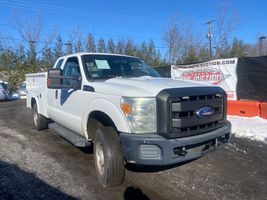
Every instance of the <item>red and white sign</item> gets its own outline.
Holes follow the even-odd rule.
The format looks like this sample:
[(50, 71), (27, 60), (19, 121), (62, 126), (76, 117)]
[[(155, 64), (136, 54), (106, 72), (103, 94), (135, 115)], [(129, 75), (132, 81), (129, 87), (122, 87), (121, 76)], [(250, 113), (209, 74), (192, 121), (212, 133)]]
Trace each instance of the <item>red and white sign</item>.
[(184, 79), (198, 81), (208, 83), (208, 84), (217, 85), (223, 88), (227, 93), (229, 99), (236, 100), (236, 89), (237, 81), (236, 68), (238, 60), (237, 58), (232, 58), (228, 59), (221, 59), (200, 63), (185, 65), (172, 65), (171, 70), (171, 77), (174, 79)]

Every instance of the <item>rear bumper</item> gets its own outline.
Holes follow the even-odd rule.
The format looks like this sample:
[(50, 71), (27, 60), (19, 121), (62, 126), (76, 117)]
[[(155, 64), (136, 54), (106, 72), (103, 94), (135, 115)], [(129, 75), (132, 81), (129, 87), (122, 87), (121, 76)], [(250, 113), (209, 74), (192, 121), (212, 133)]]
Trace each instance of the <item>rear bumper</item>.
[(202, 156), (214, 151), (222, 147), (229, 142), (231, 130), (231, 125), (228, 121), (223, 127), (207, 133), (199, 135), (189, 137), (174, 139), (167, 139), (159, 135), (155, 134), (135, 135), (124, 133), (120, 133), (121, 142), (125, 158), (127, 162), (132, 163), (144, 165), (161, 165), (161, 166), (179, 163), (189, 160), (195, 159)]

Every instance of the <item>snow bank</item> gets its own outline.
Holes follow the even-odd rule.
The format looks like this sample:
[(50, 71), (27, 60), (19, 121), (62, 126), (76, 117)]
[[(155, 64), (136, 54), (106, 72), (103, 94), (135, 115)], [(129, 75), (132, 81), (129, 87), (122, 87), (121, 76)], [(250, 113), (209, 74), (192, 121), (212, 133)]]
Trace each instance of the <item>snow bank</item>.
[(228, 114), (227, 118), (232, 124), (232, 135), (233, 133), (236, 137), (240, 137), (247, 138), (253, 140), (260, 141), (266, 143), (267, 143), (267, 120), (263, 119), (259, 117), (247, 117), (229, 116)]

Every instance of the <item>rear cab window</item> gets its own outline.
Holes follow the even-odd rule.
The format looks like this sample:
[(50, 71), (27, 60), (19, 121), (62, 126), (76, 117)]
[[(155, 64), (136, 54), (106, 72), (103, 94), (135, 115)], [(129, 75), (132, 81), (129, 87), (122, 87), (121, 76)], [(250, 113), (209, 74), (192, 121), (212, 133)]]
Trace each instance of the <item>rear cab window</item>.
[(63, 71), (63, 76), (70, 77), (76, 77), (80, 79), (63, 79), (63, 84), (68, 85), (76, 85), (80, 83), (81, 78), (81, 74), (80, 69), (79, 62), (77, 57), (72, 57), (68, 58), (64, 66)]
[(55, 68), (58, 69), (60, 69), (62, 64), (64, 60), (65, 59), (60, 59), (57, 63)]

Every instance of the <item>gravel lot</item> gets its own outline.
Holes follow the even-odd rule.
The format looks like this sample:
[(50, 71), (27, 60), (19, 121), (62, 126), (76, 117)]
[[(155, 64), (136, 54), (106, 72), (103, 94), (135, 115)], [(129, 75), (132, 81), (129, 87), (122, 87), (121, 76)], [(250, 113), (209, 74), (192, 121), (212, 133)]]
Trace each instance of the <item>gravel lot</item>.
[(233, 137), (230, 144), (222, 150), (186, 164), (170, 168), (157, 172), (150, 168), (145, 169), (135, 168), (129, 168), (126, 172), (126, 177), (123, 185), (116, 188), (108, 189), (104, 189), (97, 183), (94, 167), (92, 149), (79, 149), (73, 146), (54, 132), (49, 130), (39, 132), (34, 130), (32, 120), (31, 111), (25, 109), (25, 99), (20, 101), (0, 102), (0, 199), (221, 199), (267, 199), (267, 145), (244, 139), (238, 139)]

